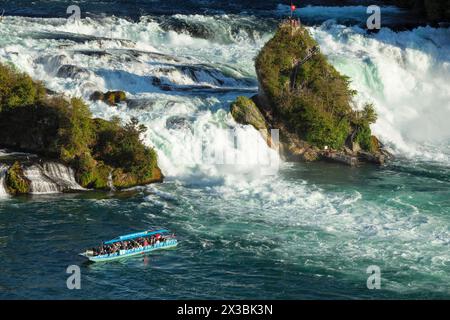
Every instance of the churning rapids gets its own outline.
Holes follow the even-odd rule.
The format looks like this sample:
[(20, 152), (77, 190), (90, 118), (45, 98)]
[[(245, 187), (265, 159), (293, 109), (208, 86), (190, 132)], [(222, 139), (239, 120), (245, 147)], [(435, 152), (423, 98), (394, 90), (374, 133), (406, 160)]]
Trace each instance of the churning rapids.
[[(251, 160), (256, 152), (273, 162), (274, 151), (261, 144), (234, 144), (255, 137), (255, 129), (236, 124), (229, 113), (229, 104), (238, 95), (251, 95), (258, 91), (253, 59), (274, 31), (275, 24), (253, 15), (224, 15), (178, 14), (164, 17), (144, 16), (137, 22), (118, 17), (92, 17), (69, 23), (66, 19), (6, 16), (0, 26), (0, 61), (11, 63), (43, 82), (51, 90), (87, 99), (94, 90), (124, 90), (130, 99), (127, 104), (111, 107), (99, 102), (89, 102), (93, 115), (108, 119), (116, 115), (125, 121), (134, 116), (148, 127), (143, 141), (157, 149), (161, 167), (168, 180), (164, 183), (117, 193), (86, 193), (15, 198), (7, 196), (3, 185), (5, 166), (0, 170), (0, 298), (359, 298), (450, 297), (450, 125), (450, 29), (425, 27), (399, 32), (386, 28), (375, 34), (368, 34), (361, 27), (330, 20), (308, 28), (336, 68), (350, 77), (361, 101), (373, 101), (379, 114), (374, 130), (396, 155), (397, 160), (383, 168), (370, 167), (348, 168), (332, 164), (281, 164), (277, 175), (264, 175)], [(178, 250), (139, 259), (99, 266), (82, 265), (82, 290), (75, 292), (65, 289), (65, 267), (80, 263), (75, 253), (103, 238), (143, 229), (149, 225), (162, 225), (177, 232), (180, 242)], [(61, 191), (57, 185), (44, 185), (48, 176), (76, 185), (71, 171), (55, 165), (29, 169), (26, 173), (38, 190)], [(199, 152), (213, 152), (217, 146), (248, 161), (235, 166), (216, 165), (198, 157)], [(372, 265), (380, 266), (382, 274), (382, 291), (368, 291), (366, 268)], [(328, 10), (334, 15), (339, 10), (353, 14), (360, 9), (342, 7)], [(284, 6), (274, 7), (274, 18), (283, 13)], [(224, 129), (235, 130), (234, 138), (223, 134)], [(33, 251), (25, 244), (34, 243)], [(314, 16), (314, 6), (307, 13)]]

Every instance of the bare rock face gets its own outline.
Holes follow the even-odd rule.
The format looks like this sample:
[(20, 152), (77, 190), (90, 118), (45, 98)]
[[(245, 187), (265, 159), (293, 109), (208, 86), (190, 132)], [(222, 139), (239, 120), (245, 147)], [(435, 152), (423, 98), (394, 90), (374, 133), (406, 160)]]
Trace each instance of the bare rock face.
[[(304, 161), (329, 160), (353, 166), (366, 162), (382, 165), (393, 156), (384, 149), (380, 141), (371, 134), (370, 125), (375, 122), (377, 117), (374, 107), (369, 103), (359, 110), (354, 110), (353, 96), (357, 93), (349, 88), (350, 80), (338, 72), (321, 53), (317, 43), (297, 21), (289, 20), (282, 23), (275, 35), (263, 48), (256, 59), (256, 71), (259, 83), (259, 93), (251, 99), (240, 97), (231, 105), (231, 113), (237, 122), (254, 126), (257, 129), (279, 129), (280, 142), (279, 147), (282, 158), (288, 161)], [(267, 141), (271, 141), (270, 137), (265, 137)]]

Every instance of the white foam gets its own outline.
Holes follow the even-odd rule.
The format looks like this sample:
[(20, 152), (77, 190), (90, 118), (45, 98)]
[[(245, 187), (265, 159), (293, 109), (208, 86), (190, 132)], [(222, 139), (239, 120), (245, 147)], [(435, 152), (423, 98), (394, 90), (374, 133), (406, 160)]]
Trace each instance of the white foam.
[(84, 190), (75, 180), (73, 169), (58, 163), (46, 162), (42, 165), (35, 164), (24, 168), (24, 175), (30, 182), (31, 194), (46, 194), (59, 193), (65, 191)]

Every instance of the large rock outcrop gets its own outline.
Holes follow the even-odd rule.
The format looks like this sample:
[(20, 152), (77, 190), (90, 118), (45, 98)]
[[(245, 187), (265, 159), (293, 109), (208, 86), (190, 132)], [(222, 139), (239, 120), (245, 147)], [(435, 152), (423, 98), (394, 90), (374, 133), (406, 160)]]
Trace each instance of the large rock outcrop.
[(355, 165), (362, 161), (382, 164), (391, 156), (382, 146), (378, 139), (371, 134), (370, 124), (374, 123), (377, 117), (373, 106), (369, 103), (358, 109), (353, 102), (353, 96), (357, 93), (349, 88), (349, 78), (340, 74), (321, 53), (317, 43), (296, 20), (289, 20), (282, 23), (274, 36), (263, 48), (256, 59), (256, 68), (259, 84), (259, 93), (250, 99), (240, 96), (232, 106), (231, 112), (237, 122), (253, 125), (256, 129), (271, 128), (280, 130), (280, 148), (283, 158), (292, 161), (312, 161), (320, 159), (326, 159)]

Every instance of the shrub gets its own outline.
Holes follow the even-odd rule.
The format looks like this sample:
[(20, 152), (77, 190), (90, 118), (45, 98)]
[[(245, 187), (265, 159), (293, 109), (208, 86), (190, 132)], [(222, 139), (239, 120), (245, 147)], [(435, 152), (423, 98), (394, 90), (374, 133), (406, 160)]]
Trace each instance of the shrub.
[(357, 131), (355, 139), (355, 142), (359, 143), (360, 147), (364, 150), (369, 151), (371, 152), (373, 148), (372, 147), (372, 137), (370, 128), (368, 126), (364, 125)]
[(100, 100), (112, 106), (124, 101), (126, 101), (126, 96), (125, 92), (121, 91), (109, 91), (105, 93), (103, 93), (99, 91), (95, 91), (90, 97), (90, 100), (96, 101)]

